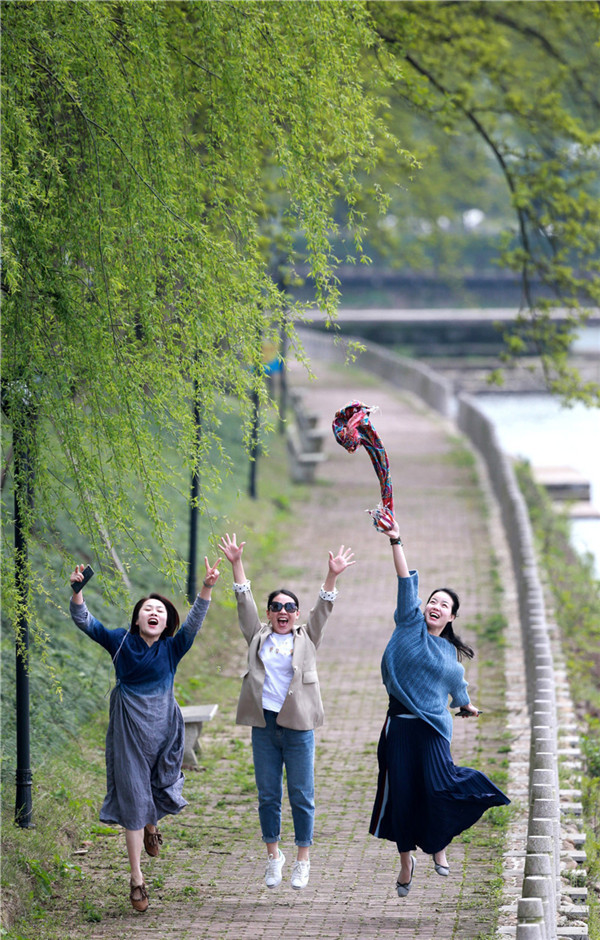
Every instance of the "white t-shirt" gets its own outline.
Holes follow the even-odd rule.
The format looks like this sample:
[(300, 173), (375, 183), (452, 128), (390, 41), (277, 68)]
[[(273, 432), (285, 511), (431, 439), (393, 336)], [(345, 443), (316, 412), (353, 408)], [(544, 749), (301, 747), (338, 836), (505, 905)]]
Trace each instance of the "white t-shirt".
[(265, 667), (266, 674), (263, 688), (262, 703), (264, 709), (271, 711), (279, 712), (285, 701), (293, 673), (292, 659), (294, 639), (294, 635), (291, 633), (283, 635), (271, 633), (263, 645), (260, 655)]

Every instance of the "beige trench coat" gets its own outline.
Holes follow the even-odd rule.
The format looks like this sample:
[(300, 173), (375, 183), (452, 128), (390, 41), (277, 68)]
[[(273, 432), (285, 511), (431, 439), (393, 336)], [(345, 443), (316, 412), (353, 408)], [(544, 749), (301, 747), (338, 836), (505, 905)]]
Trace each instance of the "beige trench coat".
[[(321, 641), (327, 620), (333, 610), (333, 603), (320, 597), (310, 612), (306, 624), (296, 624), (293, 629), (294, 643), (292, 662), (293, 673), (286, 700), (277, 716), (277, 723), (283, 727), (299, 730), (311, 730), (322, 725), (324, 715), (316, 664), (316, 651)], [(248, 644), (248, 667), (242, 678), (242, 685), (236, 719), (237, 724), (265, 727), (262, 700), (265, 668), (259, 654), (267, 638), (272, 632), (271, 626), (261, 622), (251, 591), (236, 593), (240, 628)]]

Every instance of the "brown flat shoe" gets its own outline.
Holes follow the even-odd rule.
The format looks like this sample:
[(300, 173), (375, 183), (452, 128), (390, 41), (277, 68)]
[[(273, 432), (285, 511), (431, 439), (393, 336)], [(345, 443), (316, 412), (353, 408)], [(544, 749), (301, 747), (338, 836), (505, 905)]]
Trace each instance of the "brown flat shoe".
[(162, 836), (156, 827), (152, 831), (147, 824), (144, 828), (144, 847), (147, 854), (153, 857), (159, 856), (160, 846), (163, 842)]
[(130, 881), (130, 899), (134, 909), (140, 912), (145, 912), (149, 905), (149, 896), (144, 882), (140, 885), (133, 885)]

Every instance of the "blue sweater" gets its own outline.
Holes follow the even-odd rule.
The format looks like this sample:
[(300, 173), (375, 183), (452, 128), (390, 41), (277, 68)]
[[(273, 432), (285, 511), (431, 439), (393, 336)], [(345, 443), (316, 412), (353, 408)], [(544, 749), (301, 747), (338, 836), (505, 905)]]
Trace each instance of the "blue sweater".
[(161, 639), (149, 646), (141, 636), (123, 628), (108, 629), (88, 612), (85, 602), (79, 606), (71, 598), (70, 607), (71, 616), (77, 627), (109, 652), (113, 660), (117, 682), (124, 688), (140, 695), (160, 694), (172, 690), (177, 667), (181, 659), (190, 649), (202, 625), (210, 603), (198, 595), (184, 623), (174, 636)]
[(397, 605), (394, 617), (396, 626), (383, 655), (381, 667), (383, 681), (387, 691), (405, 705), (410, 712), (427, 722), (449, 741), (452, 737), (453, 720), (448, 708), (448, 695), (452, 709), (470, 703), (463, 667), (458, 661), (455, 647), (446, 639), (429, 634), (421, 608), (421, 601), (418, 595), (418, 571), (411, 571), (408, 578), (398, 578), (398, 590)]

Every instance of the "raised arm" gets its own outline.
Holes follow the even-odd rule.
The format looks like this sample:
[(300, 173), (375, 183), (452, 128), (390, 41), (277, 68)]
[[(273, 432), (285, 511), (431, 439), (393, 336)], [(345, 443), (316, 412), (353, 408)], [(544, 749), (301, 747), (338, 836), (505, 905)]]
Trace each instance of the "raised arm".
[[(70, 608), (71, 617), (77, 628), (114, 655), (127, 632), (121, 628), (114, 630), (108, 629), (89, 612), (85, 603), (82, 590), (75, 590), (71, 589)], [(72, 586), (81, 581), (83, 576), (85, 565), (77, 565), (71, 574), (70, 581)]]
[(393, 560), (397, 576), (401, 578), (408, 578), (410, 575), (408, 564), (405, 557), (400, 536), (399, 526), (395, 519), (391, 514), (386, 512), (384, 523), (390, 523), (384, 534), (389, 538), (392, 549)]
[(246, 642), (250, 644), (254, 636), (261, 628), (261, 620), (243, 567), (242, 555), (245, 542), (237, 544), (235, 532), (231, 538), (227, 532), (220, 542), (220, 548), (227, 559), (231, 563), (234, 583), (234, 590), (237, 602), (239, 625)]
[(219, 544), (219, 546), (227, 560), (231, 563), (234, 583), (241, 584), (245, 583), (247, 579), (245, 573), (242, 558), (243, 549), (246, 543), (242, 542), (238, 547), (236, 539), (236, 534), (234, 533), (232, 539), (227, 532)]
[(182, 626), (174, 638), (174, 654), (177, 662), (189, 650), (204, 621), (210, 603), (212, 588), (216, 583), (220, 574), (218, 567), (220, 557), (212, 566), (205, 555), (205, 573), (201, 590), (197, 595)]
[(337, 594), (336, 585), (337, 577), (349, 567), (355, 563), (351, 549), (347, 549), (342, 545), (335, 556), (332, 551), (328, 551), (328, 569), (326, 577), (322, 585), (316, 604), (311, 610), (306, 621), (305, 627), (308, 635), (316, 647), (319, 647), (327, 621), (332, 611), (335, 598)]

